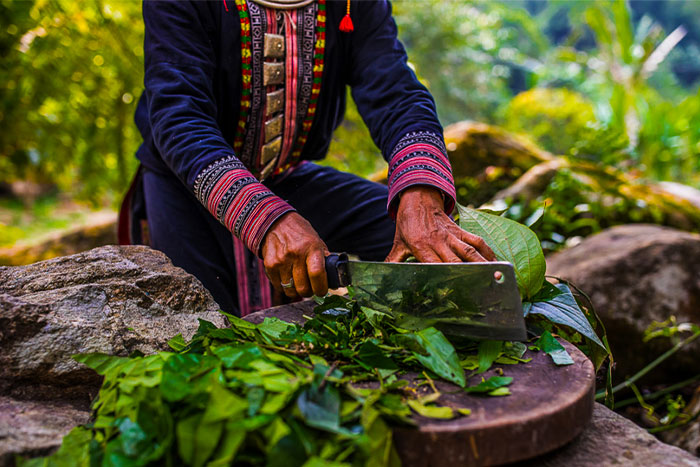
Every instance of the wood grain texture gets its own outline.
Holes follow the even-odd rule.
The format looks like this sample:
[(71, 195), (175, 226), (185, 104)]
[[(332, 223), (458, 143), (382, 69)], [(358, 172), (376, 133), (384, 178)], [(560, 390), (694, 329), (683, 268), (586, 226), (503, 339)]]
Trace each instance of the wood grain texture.
[[(591, 417), (594, 402), (595, 374), (592, 363), (571, 344), (561, 341), (574, 360), (574, 366), (556, 367), (545, 353), (528, 351), (525, 356), (534, 359), (528, 364), (495, 366), (503, 370), (503, 375), (515, 378), (510, 387), (511, 395), (503, 397), (486, 397), (466, 394), (450, 383), (440, 381), (435, 383), (442, 395), (438, 401), (441, 405), (470, 408), (472, 412), (469, 416), (447, 420), (438, 420), (415, 416), (419, 429), (394, 428), (394, 440), (404, 466), (472, 466), (499, 465), (528, 459), (561, 447), (579, 435)], [(472, 376), (468, 382), (469, 386), (478, 384), (480, 376)], [(487, 378), (496, 374), (495, 368), (483, 374)], [(428, 391), (423, 385), (420, 391)]]

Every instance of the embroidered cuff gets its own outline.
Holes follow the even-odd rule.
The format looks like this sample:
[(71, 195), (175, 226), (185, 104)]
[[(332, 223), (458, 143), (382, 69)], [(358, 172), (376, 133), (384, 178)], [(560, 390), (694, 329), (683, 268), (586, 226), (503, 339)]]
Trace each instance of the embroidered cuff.
[(389, 196), (388, 201), (388, 210), (391, 217), (395, 218), (398, 205), (398, 195), (409, 186), (420, 185), (432, 186), (440, 190), (444, 194), (445, 204), (445, 212), (451, 213), (455, 206), (456, 194), (451, 168), (442, 136), (434, 133), (421, 131), (409, 133), (398, 142), (390, 158), (388, 177)]
[(293, 207), (275, 195), (255, 178), (235, 156), (228, 156), (215, 162), (201, 172), (195, 181), (194, 190), (196, 196), (209, 211), (236, 236), (241, 239), (252, 252), (258, 255), (264, 235), (275, 220), (287, 212), (294, 211)]

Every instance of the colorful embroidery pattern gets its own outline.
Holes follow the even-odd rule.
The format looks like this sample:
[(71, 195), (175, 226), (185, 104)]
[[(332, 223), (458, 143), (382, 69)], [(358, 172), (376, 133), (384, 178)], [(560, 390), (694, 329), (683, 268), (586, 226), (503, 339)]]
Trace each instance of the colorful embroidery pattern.
[[(283, 214), (294, 209), (270, 191), (253, 176), (259, 168), (257, 167), (265, 109), (264, 97), (266, 89), (263, 85), (262, 70), (264, 39), (268, 21), (265, 11), (256, 4), (243, 0), (235, 0), (240, 20), (242, 86), (239, 117), (234, 140), (233, 149), (237, 156), (231, 155), (218, 160), (200, 173), (195, 183), (195, 194), (211, 213), (236, 236), (242, 240), (251, 251), (257, 253), (264, 235), (272, 223)], [(324, 65), (326, 22), (325, 0), (319, 0), (317, 4), (311, 4), (296, 16), (298, 41), (291, 50), (298, 62), (289, 71), (297, 74), (290, 82), (294, 82), (297, 92), (289, 93), (297, 99), (285, 118), (295, 120), (285, 123), (296, 127), (293, 132), (297, 136), (288, 143), (293, 149), (286, 161), (281, 160), (276, 173), (280, 173), (298, 162), (316, 113)], [(288, 129), (287, 142), (291, 135)]]
[[(284, 122), (285, 136), (277, 168), (274, 173), (278, 174), (297, 163), (313, 121), (320, 92), (324, 58), (326, 25), (325, 0), (320, 0), (296, 11), (284, 20), (286, 24), (285, 103)], [(262, 72), (264, 37), (265, 33), (277, 33), (268, 15), (272, 10), (264, 9), (255, 3), (244, 0), (236, 0), (241, 20), (241, 37), (242, 57), (246, 57), (243, 73), (243, 83), (241, 101), (241, 110), (233, 149), (238, 156), (255, 175), (263, 168), (258, 166), (262, 142), (260, 137), (265, 119), (265, 108), (264, 95), (266, 90), (262, 82)]]
[[(263, 84), (263, 71), (265, 34), (268, 30), (268, 21), (266, 11), (254, 2), (248, 2), (248, 15), (250, 23), (251, 68), (250, 104), (247, 110), (247, 121), (244, 131), (243, 145), (236, 153), (241, 161), (257, 176), (259, 167), (258, 163), (260, 148), (263, 143), (262, 139), (266, 89)], [(275, 22), (270, 25), (274, 28)]]
[(251, 103), (252, 73), (252, 68), (251, 63), (252, 59), (251, 32), (250, 19), (248, 13), (246, 0), (236, 0), (236, 5), (239, 13), (240, 21), (240, 26), (241, 56), (242, 62), (241, 66), (242, 76), (242, 88), (240, 106), (240, 114), (233, 146), (234, 152), (239, 153), (242, 146), (245, 134), (246, 125), (248, 120)]
[(296, 141), (296, 145), (289, 162), (276, 171), (280, 173), (298, 162), (312, 126), (317, 108), (318, 100), (320, 94), (324, 65), (326, 30), (326, 7), (325, 0), (318, 0), (318, 12), (316, 20), (316, 42), (314, 50), (313, 83), (307, 111), (298, 136)]
[(445, 195), (445, 211), (449, 213), (454, 209), (456, 194), (451, 168), (442, 136), (431, 132), (421, 131), (406, 134), (396, 145), (390, 159), (388, 176), (389, 196), (388, 207), (391, 217), (395, 216), (397, 206), (394, 200), (401, 191), (410, 186), (417, 185), (426, 185), (433, 186), (441, 190)]
[(291, 206), (275, 195), (263, 185), (254, 178), (239, 159), (232, 155), (216, 161), (201, 172), (194, 183), (194, 193), (203, 205), (225, 226), (235, 235), (245, 242), (246, 246), (253, 252), (258, 253), (264, 235), (272, 223), (283, 214), (294, 210)]

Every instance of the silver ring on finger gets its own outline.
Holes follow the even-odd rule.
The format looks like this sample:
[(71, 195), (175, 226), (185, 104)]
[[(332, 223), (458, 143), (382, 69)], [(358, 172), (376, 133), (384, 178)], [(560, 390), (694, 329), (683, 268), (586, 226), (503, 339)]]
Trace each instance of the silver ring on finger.
[(294, 287), (294, 281), (291, 277), (288, 283), (281, 283), (281, 287), (284, 289), (289, 289)]

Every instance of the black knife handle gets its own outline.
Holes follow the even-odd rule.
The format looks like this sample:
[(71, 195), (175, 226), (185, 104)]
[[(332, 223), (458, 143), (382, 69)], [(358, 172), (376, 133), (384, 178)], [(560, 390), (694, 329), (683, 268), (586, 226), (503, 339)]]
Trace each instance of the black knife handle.
[(325, 266), (329, 289), (336, 289), (342, 287), (347, 287), (350, 283), (350, 277), (348, 269), (348, 255), (344, 253), (337, 254), (333, 253), (325, 258)]

